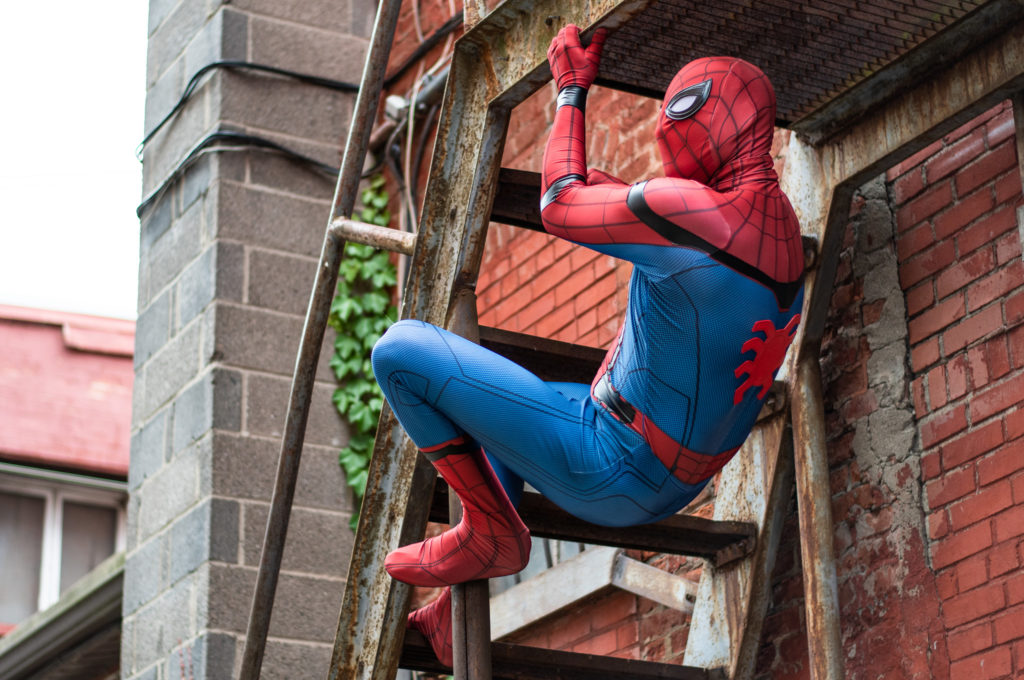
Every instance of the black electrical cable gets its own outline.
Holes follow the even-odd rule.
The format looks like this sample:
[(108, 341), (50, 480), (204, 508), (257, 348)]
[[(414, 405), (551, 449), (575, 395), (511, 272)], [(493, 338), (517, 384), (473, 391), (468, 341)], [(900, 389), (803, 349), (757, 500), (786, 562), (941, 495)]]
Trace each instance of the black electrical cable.
[[(304, 163), (319, 172), (336, 176), (340, 169), (328, 165), (265, 138), (231, 131), (217, 131), (208, 135), (193, 147), (156, 190), (143, 199), (136, 211), (139, 217), (166, 189), (171, 183), (215, 143), (229, 141), (235, 146), (264, 149), (280, 153), (294, 160)], [(190, 79), (177, 103), (159, 123), (143, 139), (136, 150), (140, 158), (144, 147), (184, 106), (194, 93), (202, 77), (213, 69), (221, 68), (254, 70), (292, 78), (298, 81), (343, 92), (358, 92), (359, 86), (355, 84), (297, 72), (286, 69), (246, 61), (220, 60), (208, 64), (199, 69)], [(464, 13), (460, 10), (420, 44), (393, 73), (384, 79), (384, 88), (388, 87), (444, 38), (462, 24)], [(230, 150), (215, 147), (208, 150), (213, 152)], [(398, 134), (393, 134), (387, 146), (392, 144)], [(364, 177), (372, 173), (363, 173)]]
[[(166, 123), (180, 111), (192, 96), (203, 76), (212, 70), (219, 68), (253, 70), (288, 77), (306, 83), (342, 92), (358, 92), (359, 85), (252, 62), (235, 60), (219, 60), (208, 64), (199, 69), (189, 80), (179, 100), (166, 116), (148, 133), (144, 137), (137, 149), (137, 155), (141, 156), (144, 147)], [(425, 54), (462, 23), (463, 14), (460, 10), (422, 42), (406, 60), (389, 76), (385, 77), (384, 88), (388, 87), (404, 73)]]
[(459, 10), (420, 44), (393, 73), (387, 76), (384, 81), (385, 88), (391, 85), (398, 79), (413, 65), (421, 59), (424, 55), (463, 23), (463, 11)]
[[(340, 169), (317, 160), (265, 138), (245, 133), (221, 130), (210, 133), (194, 146), (164, 180), (159, 187), (148, 195), (137, 208), (137, 216), (141, 218), (143, 213), (166, 189), (178, 177), (206, 151), (217, 152), (232, 150), (237, 147), (254, 148), (272, 151), (308, 166), (313, 170), (323, 174), (327, 180), (336, 177)], [(232, 147), (217, 147), (212, 145), (222, 142), (230, 142)]]
[(177, 112), (181, 110), (193, 94), (201, 78), (210, 71), (217, 68), (244, 69), (259, 71), (289, 77), (302, 82), (338, 91), (349, 92), (358, 92), (359, 86), (355, 84), (328, 79), (279, 68), (250, 62), (229, 60), (222, 60), (209, 63), (198, 70), (188, 82), (179, 100), (166, 116), (143, 138), (137, 149), (137, 155), (141, 155), (142, 150), (145, 146), (155, 135)]

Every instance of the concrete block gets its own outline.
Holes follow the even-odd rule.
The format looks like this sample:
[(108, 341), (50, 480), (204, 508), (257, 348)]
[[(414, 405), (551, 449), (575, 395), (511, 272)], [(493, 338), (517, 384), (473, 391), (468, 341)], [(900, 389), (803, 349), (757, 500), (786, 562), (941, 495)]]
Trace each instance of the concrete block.
[[(291, 514), (282, 563), (282, 571), (300, 572), (309, 575), (320, 575), (337, 578), (344, 577), (347, 573), (354, 537), (348, 526), (349, 514), (295, 507)], [(265, 504), (247, 503), (244, 507), (244, 565), (258, 566), (263, 544), (269, 507)]]
[(352, 35), (363, 37), (368, 40), (371, 38), (376, 17), (376, 12), (377, 8), (373, 3), (359, 2), (354, 2), (352, 6)]
[(244, 248), (241, 244), (216, 242), (207, 248), (197, 259), (190, 263), (178, 281), (178, 327), (188, 324), (206, 309), (207, 305), (215, 299), (236, 302), (242, 302), (245, 273), (245, 261)]
[(180, 0), (150, 0), (149, 4), (148, 25), (147, 35), (151, 35), (167, 17), (176, 6)]
[(288, 603), (283, 607), (275, 607), (270, 625), (270, 635), (276, 637), (333, 643), (337, 628), (338, 617), (345, 585), (344, 578), (331, 579), (283, 573), (280, 577), (277, 594), (277, 602)]
[[(345, 580), (305, 576), (283, 573), (279, 579), (269, 633), (271, 637), (305, 640), (311, 642), (333, 643)], [(257, 569), (210, 563), (209, 568), (209, 595), (208, 627), (215, 630), (242, 633), (246, 632)]]
[(201, 30), (206, 23), (211, 20), (206, 5), (206, 0), (179, 0), (175, 7), (169, 10), (150, 35), (148, 45), (146, 85), (150, 87), (179, 56), (183, 54), (186, 47)]
[(187, 211), (197, 200), (205, 195), (210, 186), (212, 174), (211, 168), (213, 164), (211, 156), (202, 156), (193, 162), (186, 168), (178, 181), (181, 183), (181, 189), (180, 204), (182, 213)]
[(184, 59), (176, 59), (166, 69), (154, 83), (147, 89), (144, 118), (144, 133), (148, 134), (174, 107), (182, 96), (187, 79), (191, 74), (186, 75), (184, 69)]
[(202, 245), (202, 212), (199, 205), (194, 205), (176, 220), (172, 227), (153, 243), (152, 247), (146, 250), (143, 255), (149, 269), (149, 283), (151, 294), (156, 295), (182, 273), (186, 266), (200, 254)]
[(305, 313), (317, 270), (318, 260), (306, 257), (293, 256), (275, 251), (250, 249), (248, 263), (249, 279), (247, 299), (251, 305), (289, 314), (301, 314)]
[(134, 491), (147, 479), (151, 477), (163, 466), (167, 453), (167, 431), (168, 409), (158, 413), (152, 418), (139, 430), (132, 435), (130, 443), (130, 458), (128, 478), (128, 491)]
[(216, 285), (216, 295), (219, 300), (238, 302), (243, 300), (245, 285), (245, 249), (243, 245), (236, 243), (218, 242), (217, 247), (215, 267), (217, 280)]
[(134, 635), (135, 667), (144, 668), (167, 657), (180, 640), (190, 639), (196, 635), (198, 626), (193, 614), (197, 594), (194, 579), (185, 579), (175, 584), (171, 585), (163, 594), (136, 614), (133, 623)]
[[(253, 434), (279, 438), (283, 435), (291, 384), (291, 378), (255, 375), (249, 375), (246, 398), (246, 430)], [(332, 399), (335, 386), (316, 382), (312, 394), (305, 438), (305, 442), (341, 448), (348, 439), (348, 433), (342, 418), (334, 406)]]
[(237, 502), (223, 499), (207, 499), (194, 507), (185, 515), (174, 522), (169, 531), (169, 579), (172, 584), (192, 573), (205, 562), (212, 560), (231, 562), (237, 561), (239, 537), (239, 510)]
[(143, 153), (143, 195), (148, 196), (162, 186), (161, 191), (175, 191), (177, 187), (173, 183), (164, 184), (178, 168), (188, 152), (204, 137), (215, 129), (219, 74), (215, 74), (212, 78), (199, 85), (185, 106), (175, 114), (147, 144)]
[(166, 344), (170, 337), (171, 321), (170, 293), (165, 291), (142, 310), (137, 319), (135, 331), (135, 342), (133, 359), (136, 370), (157, 351)]
[(144, 254), (152, 245), (171, 225), (173, 216), (173, 202), (171, 194), (164, 194), (151, 203), (141, 217), (140, 249)]
[(312, 74), (358, 84), (362, 73), (368, 41), (348, 34), (320, 28), (254, 16), (250, 24), (252, 59), (259, 63), (271, 64), (303, 73)]
[(330, 212), (330, 202), (283, 195), (255, 189), (230, 182), (221, 182), (219, 189), (219, 200), (217, 204), (217, 213), (212, 223), (216, 225), (216, 238), (242, 242), (246, 244), (319, 259), (324, 237), (324, 227)]
[[(220, 496), (269, 501), (273, 487), (281, 445), (279, 440), (252, 437), (214, 432), (211, 493)], [(344, 475), (338, 463), (338, 452), (335, 448), (306, 445), (303, 449), (294, 501), (296, 506), (336, 510), (351, 513), (351, 495), (344, 481)]]
[(145, 540), (167, 526), (198, 501), (198, 483), (199, 479), (198, 458), (199, 443), (171, 460), (155, 475), (141, 486), (137, 493), (141, 501), (138, 513), (140, 540)]
[[(218, 631), (242, 633), (246, 632), (257, 571), (253, 568), (242, 567), (217, 563), (211, 563), (204, 568), (208, 572), (207, 626)], [(284, 602), (279, 587), (275, 603)], [(274, 615), (279, 611), (279, 607), (275, 604)]]
[(216, 245), (211, 245), (185, 268), (177, 282), (178, 292), (178, 310), (176, 328), (186, 325), (192, 321), (215, 298), (216, 290)]
[(238, 432), (241, 426), (241, 376), (238, 372), (222, 369), (217, 369), (207, 373), (198, 381), (185, 390), (174, 402), (171, 453), (175, 455), (198, 440), (213, 428)]
[[(229, 634), (217, 632), (206, 632), (186, 642), (178, 644), (167, 658), (165, 671), (167, 679), (182, 677), (182, 667), (186, 668), (184, 677), (190, 680), (218, 680), (235, 677), (234, 668), (236, 652), (236, 639)], [(261, 677), (269, 677), (265, 673), (261, 672)]]
[[(337, 172), (324, 173), (308, 164), (279, 155), (267, 153), (251, 153), (248, 179), (251, 184), (302, 196), (331, 200), (337, 179)], [(264, 136), (277, 142), (284, 146), (333, 168), (340, 166), (341, 151), (340, 141), (321, 143), (303, 141), (267, 132)], [(354, 100), (345, 103), (341, 114), (346, 122), (351, 118), (351, 105)], [(329, 211), (323, 215), (322, 221), (325, 227), (329, 216)]]
[(332, 649), (332, 645), (311, 643), (293, 640), (269, 640), (266, 648), (260, 677), (281, 679), (288, 678), (319, 678), (328, 677)]
[(125, 561), (124, 584), (122, 604), (123, 616), (130, 616), (157, 597), (167, 585), (167, 555), (166, 550), (167, 546), (166, 535), (161, 534), (145, 542), (136, 550), (129, 553)]
[[(350, 117), (354, 95), (305, 83), (292, 79), (251, 71), (221, 73), (221, 88), (220, 115), (225, 119), (239, 122), (262, 131), (271, 131), (294, 138), (304, 138), (341, 147)], [(280, 66), (275, 60), (257, 59), (258, 63)], [(323, 76), (323, 68), (315, 71), (299, 71)], [(358, 78), (353, 82), (358, 85)]]
[[(200, 330), (201, 326), (198, 320), (183, 329), (143, 366), (142, 377), (144, 394), (140, 412), (135, 412), (132, 417), (143, 422), (160, 407), (167, 402), (195, 376), (199, 369)], [(140, 381), (136, 380), (136, 390)]]
[(352, 10), (352, 5), (367, 5), (371, 3), (357, 2), (353, 3), (349, 0), (341, 0), (335, 3), (322, 3), (305, 0), (234, 0), (232, 4), (237, 8), (254, 14), (281, 19), (342, 34), (348, 34), (352, 32), (350, 27)]
[(248, 15), (222, 5), (218, 9), (202, 27), (184, 51), (184, 66), (186, 77), (190, 78), (205, 66), (220, 60), (247, 60)]
[(126, 526), (125, 530), (126, 538), (126, 550), (129, 552), (137, 548), (140, 543), (139, 530), (139, 512), (141, 505), (141, 498), (138, 493), (133, 492), (129, 494), (126, 512)]
[(302, 328), (302, 320), (297, 316), (289, 316), (237, 305), (218, 304), (216, 309), (215, 334), (213, 339), (215, 343), (214, 353), (226, 365), (272, 372), (282, 375), (290, 375), (293, 370)]

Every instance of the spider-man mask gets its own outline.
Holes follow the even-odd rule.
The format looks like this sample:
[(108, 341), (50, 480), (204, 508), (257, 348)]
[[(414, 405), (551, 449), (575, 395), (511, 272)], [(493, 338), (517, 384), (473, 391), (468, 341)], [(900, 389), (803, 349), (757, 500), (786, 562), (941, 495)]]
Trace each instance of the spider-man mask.
[(775, 95), (769, 80), (758, 68), (743, 60), (727, 57), (712, 57), (695, 60), (683, 67), (671, 81), (658, 120), (657, 139), (666, 175), (698, 181), (720, 190), (726, 190), (759, 178), (774, 178), (770, 154), (775, 118)]

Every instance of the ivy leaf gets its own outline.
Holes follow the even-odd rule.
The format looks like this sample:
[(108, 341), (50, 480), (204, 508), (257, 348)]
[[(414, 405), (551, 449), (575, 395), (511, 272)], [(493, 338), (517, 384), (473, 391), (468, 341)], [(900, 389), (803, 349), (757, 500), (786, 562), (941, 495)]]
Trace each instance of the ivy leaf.
[(337, 410), (341, 413), (345, 413), (348, 408), (350, 401), (350, 395), (346, 392), (344, 388), (337, 388), (332, 395), (332, 400)]
[(363, 350), (363, 345), (357, 337), (346, 335), (338, 335), (335, 340), (334, 347), (335, 345), (336, 356), (346, 359)]
[(339, 456), (339, 462), (345, 472), (347, 478), (351, 478), (367, 469), (368, 459), (359, 452), (347, 448), (343, 450), (342, 455)]
[(372, 290), (362, 295), (360, 299), (360, 303), (364, 311), (374, 315), (378, 316), (384, 313), (388, 307), (390, 302), (390, 296), (378, 290)]
[(353, 490), (356, 495), (361, 499), (365, 494), (365, 489), (368, 476), (368, 472), (365, 470), (357, 473), (352, 477), (347, 479), (347, 483)]

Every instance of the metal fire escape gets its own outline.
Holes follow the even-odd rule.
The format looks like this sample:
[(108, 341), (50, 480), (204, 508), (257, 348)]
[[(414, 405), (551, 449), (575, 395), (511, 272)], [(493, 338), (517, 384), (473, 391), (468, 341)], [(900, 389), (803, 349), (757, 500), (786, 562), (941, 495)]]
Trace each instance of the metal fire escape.
[[(602, 355), (599, 350), (477, 326), (474, 290), (490, 220), (539, 229), (539, 177), (499, 167), (511, 110), (551, 78), (544, 55), (551, 37), (565, 23), (576, 23), (586, 35), (599, 25), (611, 28), (597, 84), (659, 98), (675, 69), (687, 59), (665, 59), (664, 48), (686, 56), (729, 51), (759, 64), (777, 85), (780, 125), (792, 129), (782, 182), (803, 224), (809, 266), (803, 322), (767, 408), (747, 443), (723, 471), (713, 520), (685, 515), (622, 532), (579, 522), (537, 495), (527, 495), (519, 511), (534, 535), (707, 558), (682, 666), (519, 647), (490, 641), (486, 581), (453, 588), (455, 678), (748, 678), (753, 673), (786, 503), (797, 488), (811, 678), (843, 678), (828, 468), (818, 357), (843, 230), (855, 188), (1024, 86), (1024, 4), (1018, 0), (851, 3), (856, 11), (822, 0), (700, 3), (695, 0), (507, 0), (491, 11), (479, 0), (466, 8), (467, 32), (455, 45), (419, 232), (414, 236), (349, 220), (401, 2), (381, 1), (300, 349), (241, 673), (245, 680), (259, 675), (319, 351), (345, 240), (368, 242), (413, 256), (401, 315), (439, 324), (504, 354), (549, 379), (590, 380)], [(387, 407), (381, 417), (330, 669), (331, 680), (393, 680), (398, 666), (443, 672), (423, 638), (404, 629), (411, 588), (392, 580), (382, 568), (387, 552), (422, 537), (428, 519), (447, 521), (444, 489)], [(848, 49), (839, 38), (858, 37)]]

